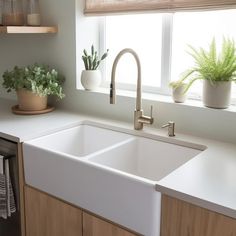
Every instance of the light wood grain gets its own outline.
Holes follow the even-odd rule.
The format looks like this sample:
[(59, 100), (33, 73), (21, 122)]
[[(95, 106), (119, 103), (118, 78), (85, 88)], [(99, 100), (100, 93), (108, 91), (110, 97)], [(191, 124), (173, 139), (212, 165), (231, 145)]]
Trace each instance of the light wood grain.
[(132, 233), (124, 229), (119, 227), (116, 225), (101, 219), (93, 215), (86, 212), (83, 212), (83, 236), (137, 236), (137, 234)]
[(194, 205), (165, 195), (162, 195), (162, 209), (161, 232), (161, 236), (236, 236), (236, 220), (226, 216), (208, 210)]
[(25, 236), (26, 235), (25, 228), (25, 213), (24, 196), (24, 183), (25, 185), (24, 178), (23, 158), (22, 149), (22, 144), (18, 143), (17, 146), (17, 160), (19, 173), (19, 184), (20, 202), (20, 212), (21, 230), (21, 236)]
[(223, 0), (225, 1), (219, 0), (121, 0), (107, 0), (103, 1), (99, 0), (85, 0), (85, 8), (84, 13), (91, 15), (102, 15), (115, 13), (122, 12), (134, 12), (157, 11), (168, 12), (172, 11), (191, 10), (208, 9), (212, 10), (213, 9), (235, 8), (235, 0)]
[(63, 202), (48, 195), (25, 185), (25, 197), (26, 219), (26, 236), (82, 236), (82, 212), (81, 210)]
[(46, 33), (56, 33), (58, 32), (58, 28), (55, 26), (40, 26), (36, 27), (28, 26), (1, 26), (0, 29), (0, 33), (11, 34), (22, 34), (27, 33), (27, 34), (31, 33), (34, 34), (41, 33), (39, 34)]

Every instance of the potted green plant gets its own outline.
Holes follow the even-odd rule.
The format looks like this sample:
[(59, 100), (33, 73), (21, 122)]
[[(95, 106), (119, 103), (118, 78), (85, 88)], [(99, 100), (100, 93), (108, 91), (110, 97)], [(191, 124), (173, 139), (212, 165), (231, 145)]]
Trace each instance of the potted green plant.
[(208, 50), (201, 48), (198, 50), (190, 46), (189, 54), (194, 58), (195, 62), (194, 66), (183, 73), (182, 82), (188, 79), (188, 85), (185, 91), (186, 92), (193, 83), (197, 80), (203, 80), (203, 104), (208, 107), (217, 108), (226, 108), (229, 106), (231, 97), (231, 87), (232, 81), (236, 81), (236, 49), (234, 40), (224, 38), (223, 41), (221, 50), (217, 54), (215, 39), (213, 39)]
[(182, 103), (185, 102), (185, 101), (187, 97), (187, 93), (185, 91), (187, 87), (187, 83), (186, 83), (181, 80), (176, 80), (178, 81), (173, 81), (169, 83), (170, 88), (171, 86), (172, 92), (172, 97), (174, 101), (174, 102), (178, 103)]
[(91, 54), (89, 54), (84, 48), (82, 58), (85, 68), (86, 69), (82, 71), (81, 78), (81, 83), (86, 90), (93, 90), (97, 88), (100, 85), (101, 81), (101, 74), (98, 68), (102, 60), (103, 61), (108, 55), (108, 49), (99, 59), (98, 53), (94, 48), (93, 44), (91, 47)]
[(62, 84), (64, 81), (64, 77), (58, 73), (55, 69), (52, 69), (48, 66), (35, 64), (24, 67), (20, 67), (16, 66), (10, 71), (6, 70), (3, 74), (3, 84), (2, 82), (3, 87), (7, 89), (7, 92), (12, 92), (10, 91), (15, 90), (17, 94), (19, 110), (26, 111), (38, 111), (43, 110), (47, 108), (47, 99), (48, 95), (54, 95), (61, 99), (65, 96), (62, 91)]

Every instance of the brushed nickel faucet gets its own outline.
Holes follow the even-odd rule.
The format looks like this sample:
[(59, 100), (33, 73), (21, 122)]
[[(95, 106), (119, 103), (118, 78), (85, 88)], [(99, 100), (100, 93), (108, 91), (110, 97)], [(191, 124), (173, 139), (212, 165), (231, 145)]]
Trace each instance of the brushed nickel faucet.
[(119, 52), (115, 59), (112, 67), (112, 71), (110, 89), (110, 104), (115, 104), (116, 91), (115, 84), (115, 75), (118, 62), (123, 55), (127, 53), (129, 53), (133, 55), (135, 59), (137, 66), (138, 74), (137, 83), (136, 104), (136, 108), (134, 112), (134, 129), (139, 130), (143, 129), (143, 124), (152, 124), (154, 120), (152, 116), (152, 105), (151, 108), (151, 113), (150, 117), (148, 116), (143, 115), (143, 111), (141, 107), (142, 105), (142, 96), (141, 85), (142, 87), (141, 80), (141, 64), (139, 58), (137, 54), (133, 49), (127, 48)]

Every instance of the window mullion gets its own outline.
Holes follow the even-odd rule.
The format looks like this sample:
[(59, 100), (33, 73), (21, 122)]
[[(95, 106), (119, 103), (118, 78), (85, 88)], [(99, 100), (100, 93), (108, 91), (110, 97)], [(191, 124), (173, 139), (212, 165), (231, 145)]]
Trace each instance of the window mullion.
[(173, 19), (173, 15), (172, 13), (168, 13), (163, 15), (162, 26), (162, 60), (161, 69), (162, 67), (161, 74), (161, 85), (163, 92), (167, 94), (169, 90), (168, 87), (169, 83), (171, 79), (171, 61), (172, 43), (172, 39)]

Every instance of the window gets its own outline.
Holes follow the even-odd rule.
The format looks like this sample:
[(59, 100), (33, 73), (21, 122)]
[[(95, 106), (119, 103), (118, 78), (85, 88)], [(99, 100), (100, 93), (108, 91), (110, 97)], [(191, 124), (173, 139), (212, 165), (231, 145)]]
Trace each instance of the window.
[[(202, 47), (207, 49), (210, 43), (214, 36), (217, 44), (221, 46), (223, 36), (227, 37), (234, 38), (236, 43), (236, 31), (234, 30), (236, 18), (236, 10), (225, 10), (223, 11), (213, 11), (185, 13), (175, 13), (173, 16), (173, 26), (172, 55), (171, 66), (172, 64), (171, 79), (176, 80), (183, 71), (187, 68), (193, 65), (193, 60), (191, 56), (187, 54), (188, 44), (196, 48)], [(201, 81), (196, 81), (190, 89), (191, 93), (196, 96), (201, 96), (201, 92), (202, 86)], [(234, 91), (232, 96), (236, 97), (236, 91)]]
[[(188, 44), (196, 48), (203, 47), (207, 47), (214, 36), (219, 46), (224, 36), (234, 38), (236, 42), (236, 30), (233, 31), (236, 20), (236, 10), (219, 10), (217, 11), (193, 12), (181, 12), (170, 14), (163, 14), (159, 13), (115, 16), (107, 16), (105, 22), (105, 45), (102, 47), (110, 49), (110, 54), (106, 61), (105, 78), (104, 84), (110, 83), (110, 76), (113, 61), (118, 52), (124, 48), (131, 47), (137, 52), (141, 60), (142, 68), (143, 90), (147, 92), (155, 92), (165, 94), (169, 93), (168, 85), (171, 80), (179, 79), (181, 73), (193, 65), (193, 59), (187, 54)], [(122, 58), (119, 63), (117, 68), (116, 79), (120, 88), (129, 90), (135, 88), (136, 82), (136, 66), (131, 56), (127, 55)], [(193, 98), (198, 98), (201, 96), (201, 81), (197, 81), (191, 88), (190, 92)], [(236, 86), (233, 87), (233, 97), (236, 97)]]
[[(162, 14), (144, 14), (146, 15), (120, 16), (114, 16), (106, 17), (105, 32), (105, 36), (106, 48), (110, 49), (109, 56), (106, 61), (106, 82), (110, 81), (112, 65), (116, 55), (124, 48), (132, 48), (138, 53), (142, 66), (142, 77), (143, 79), (142, 84), (146, 89), (160, 87), (161, 85), (161, 65), (162, 23)], [(119, 86), (124, 89), (128, 87), (132, 89), (132, 85), (136, 84), (137, 76), (137, 68), (132, 55), (126, 54), (119, 62), (117, 69), (116, 80), (119, 82)]]

